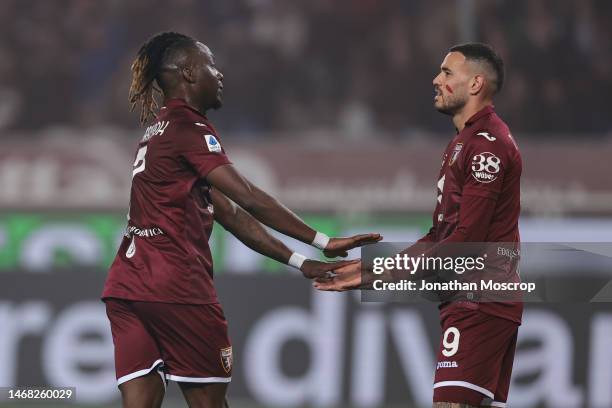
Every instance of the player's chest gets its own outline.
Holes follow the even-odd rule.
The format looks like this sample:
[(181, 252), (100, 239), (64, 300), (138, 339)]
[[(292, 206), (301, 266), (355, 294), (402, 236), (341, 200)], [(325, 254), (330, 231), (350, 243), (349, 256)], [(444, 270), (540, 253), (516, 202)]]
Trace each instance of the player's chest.
[(463, 183), (464, 177), (463, 170), (464, 166), (465, 144), (463, 140), (458, 138), (448, 145), (442, 156), (438, 179), (438, 188), (442, 194), (449, 191), (460, 189), (460, 187)]

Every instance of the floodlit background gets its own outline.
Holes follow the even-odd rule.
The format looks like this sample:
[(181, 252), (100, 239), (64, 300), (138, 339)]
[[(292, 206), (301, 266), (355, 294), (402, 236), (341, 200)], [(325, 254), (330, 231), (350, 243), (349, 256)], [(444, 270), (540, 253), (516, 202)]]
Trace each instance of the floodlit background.
[[(510, 126), (524, 159), (521, 230), (524, 242), (612, 241), (612, 115), (609, 99), (612, 92), (612, 2), (601, 0), (552, 1), (454, 0), (432, 1), (370, 0), (175, 0), (171, 1), (3, 0), (0, 9), (0, 328), (0, 386), (51, 385), (75, 386), (83, 407), (120, 406), (115, 383), (110, 330), (98, 295), (125, 225), (134, 147), (144, 130), (138, 127), (138, 112), (130, 113), (127, 98), (131, 62), (142, 42), (159, 31), (172, 30), (190, 34), (210, 46), (225, 77), (224, 108), (209, 114), (232, 161), (251, 179), (329, 235), (379, 231), (390, 241), (414, 241), (430, 227), (441, 154), (454, 131), (449, 118), (434, 111), (432, 81), (449, 46), (473, 39), (492, 44), (506, 61), (507, 81), (495, 107)], [(229, 394), (233, 407), (360, 407), (429, 406), (439, 330), (435, 305), (363, 305), (355, 294), (320, 294), (284, 266), (254, 254), (218, 226), (212, 239), (218, 288), (229, 321), (235, 352), (235, 369)], [(516, 359), (509, 407), (612, 407), (612, 311), (609, 304), (540, 304), (527, 307)], [(174, 385), (165, 407), (184, 406)], [(317, 253), (288, 239), (288, 244), (313, 257)]]

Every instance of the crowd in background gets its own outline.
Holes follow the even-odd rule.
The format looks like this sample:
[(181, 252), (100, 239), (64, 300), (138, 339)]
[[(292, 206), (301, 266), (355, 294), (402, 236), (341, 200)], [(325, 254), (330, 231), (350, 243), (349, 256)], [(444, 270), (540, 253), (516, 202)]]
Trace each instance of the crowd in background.
[(35, 130), (54, 125), (137, 127), (137, 113), (130, 113), (127, 96), (131, 75), (129, 67), (140, 45), (158, 31), (173, 30), (192, 35), (210, 46), (225, 77), (224, 108), (212, 115), (221, 130), (249, 138), (267, 134), (325, 130), (339, 131), (348, 138), (368, 137), (374, 133), (400, 136), (414, 131), (447, 132), (450, 124), (434, 111), (432, 81), (448, 48), (471, 31), (474, 39), (492, 44), (506, 60), (507, 82), (495, 105), (515, 132), (536, 133), (543, 137), (577, 133), (608, 134), (612, 129), (612, 116), (609, 102), (612, 86), (612, 2), (605, 0), (452, 0), (436, 1), (374, 0), (97, 0), (3, 0), (0, 10), (0, 24), (4, 35), (0, 36), (0, 130)]

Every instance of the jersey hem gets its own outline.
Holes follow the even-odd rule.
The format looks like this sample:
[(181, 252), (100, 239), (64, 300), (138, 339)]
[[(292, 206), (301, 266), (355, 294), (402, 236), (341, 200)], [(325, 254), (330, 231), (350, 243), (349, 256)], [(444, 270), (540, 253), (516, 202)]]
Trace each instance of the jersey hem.
[(494, 394), (490, 391), (484, 388), (474, 384), (464, 381), (441, 381), (443, 382), (434, 383), (433, 388), (445, 387), (446, 386), (453, 386), (466, 388), (471, 389), (480, 393), (492, 399), (494, 398)]
[(480, 308), (478, 309), (481, 313), (498, 318), (500, 318), (514, 323), (520, 326), (522, 323), (522, 318), (513, 318), (506, 315), (504, 315), (496, 313), (492, 313), (487, 311)]
[[(481, 305), (489, 303), (493, 304), (498, 303), (512, 303), (516, 305), (517, 302), (487, 302), (482, 303), (471, 301), (461, 301), (464, 302), (468, 302), (471, 304), (477, 306), (474, 308), (469, 308), (470, 310), (477, 311), (484, 314), (497, 318), (503, 319), (509, 321), (518, 325), (522, 325), (522, 311), (519, 317), (512, 317), (507, 314), (497, 313), (489, 311), (486, 307), (484, 309)], [(452, 306), (453, 302), (447, 302), (439, 304), (439, 314), (441, 317), (445, 314), (452, 314), (456, 311), (447, 309)], [(523, 302), (518, 302), (522, 306), (523, 306)]]
[(219, 304), (219, 301), (217, 297), (204, 299), (193, 299), (189, 298), (183, 299), (178, 300), (169, 298), (156, 298), (144, 297), (129, 295), (118, 293), (104, 293), (100, 299), (105, 302), (108, 299), (116, 299), (132, 301), (149, 302), (158, 303), (177, 304), (200, 305)]

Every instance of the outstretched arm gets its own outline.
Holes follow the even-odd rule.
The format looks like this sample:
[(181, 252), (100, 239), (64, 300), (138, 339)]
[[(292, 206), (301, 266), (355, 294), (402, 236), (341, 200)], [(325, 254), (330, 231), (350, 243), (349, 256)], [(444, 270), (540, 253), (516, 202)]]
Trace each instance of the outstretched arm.
[[(434, 245), (430, 237), (431, 233), (420, 239), (417, 243), (401, 252), (410, 256), (417, 256), (424, 253), (428, 256), (444, 257), (446, 248), (444, 244), (462, 242), (479, 242), (484, 241), (496, 206), (496, 200), (474, 196), (465, 196), (462, 200), (460, 208), (460, 223), (454, 232), (444, 240)], [(318, 279), (313, 286), (319, 290), (342, 291), (353, 289), (369, 288), (370, 282), (364, 282), (363, 278), (373, 278), (372, 274), (362, 270), (362, 264), (358, 263), (337, 269), (335, 277)], [(413, 276), (410, 272), (390, 270), (377, 277), (386, 281), (396, 281), (400, 279), (422, 279), (428, 272), (419, 271)], [(447, 254), (451, 256), (455, 254)]]
[(255, 251), (285, 264), (289, 264), (301, 270), (305, 277), (310, 278), (323, 277), (336, 268), (349, 264), (350, 261), (328, 263), (307, 259), (291, 250), (279, 240), (270, 234), (265, 227), (248, 213), (230, 200), (220, 191), (213, 189), (211, 194), (213, 200), (215, 220), (247, 246)]
[(345, 238), (329, 238), (306, 225), (298, 216), (274, 198), (254, 185), (238, 172), (232, 164), (226, 164), (214, 168), (206, 177), (208, 182), (260, 222), (279, 232), (305, 243), (313, 245), (323, 250), (326, 256), (347, 256), (347, 250), (367, 244), (377, 242), (381, 239), (380, 234), (366, 234)]
[[(295, 214), (284, 206), (278, 201), (251, 183), (232, 165), (214, 134), (214, 130), (208, 125), (201, 123), (184, 122), (176, 123), (176, 129), (179, 135), (173, 141), (176, 154), (179, 160), (214, 187), (262, 223), (279, 232), (323, 250), (327, 257), (347, 256), (347, 250), (370, 243), (376, 242), (381, 239), (380, 234), (368, 234), (345, 238), (330, 238), (326, 235), (318, 232), (308, 226)], [(202, 135), (203, 131), (212, 132), (208, 140), (204, 141)]]

